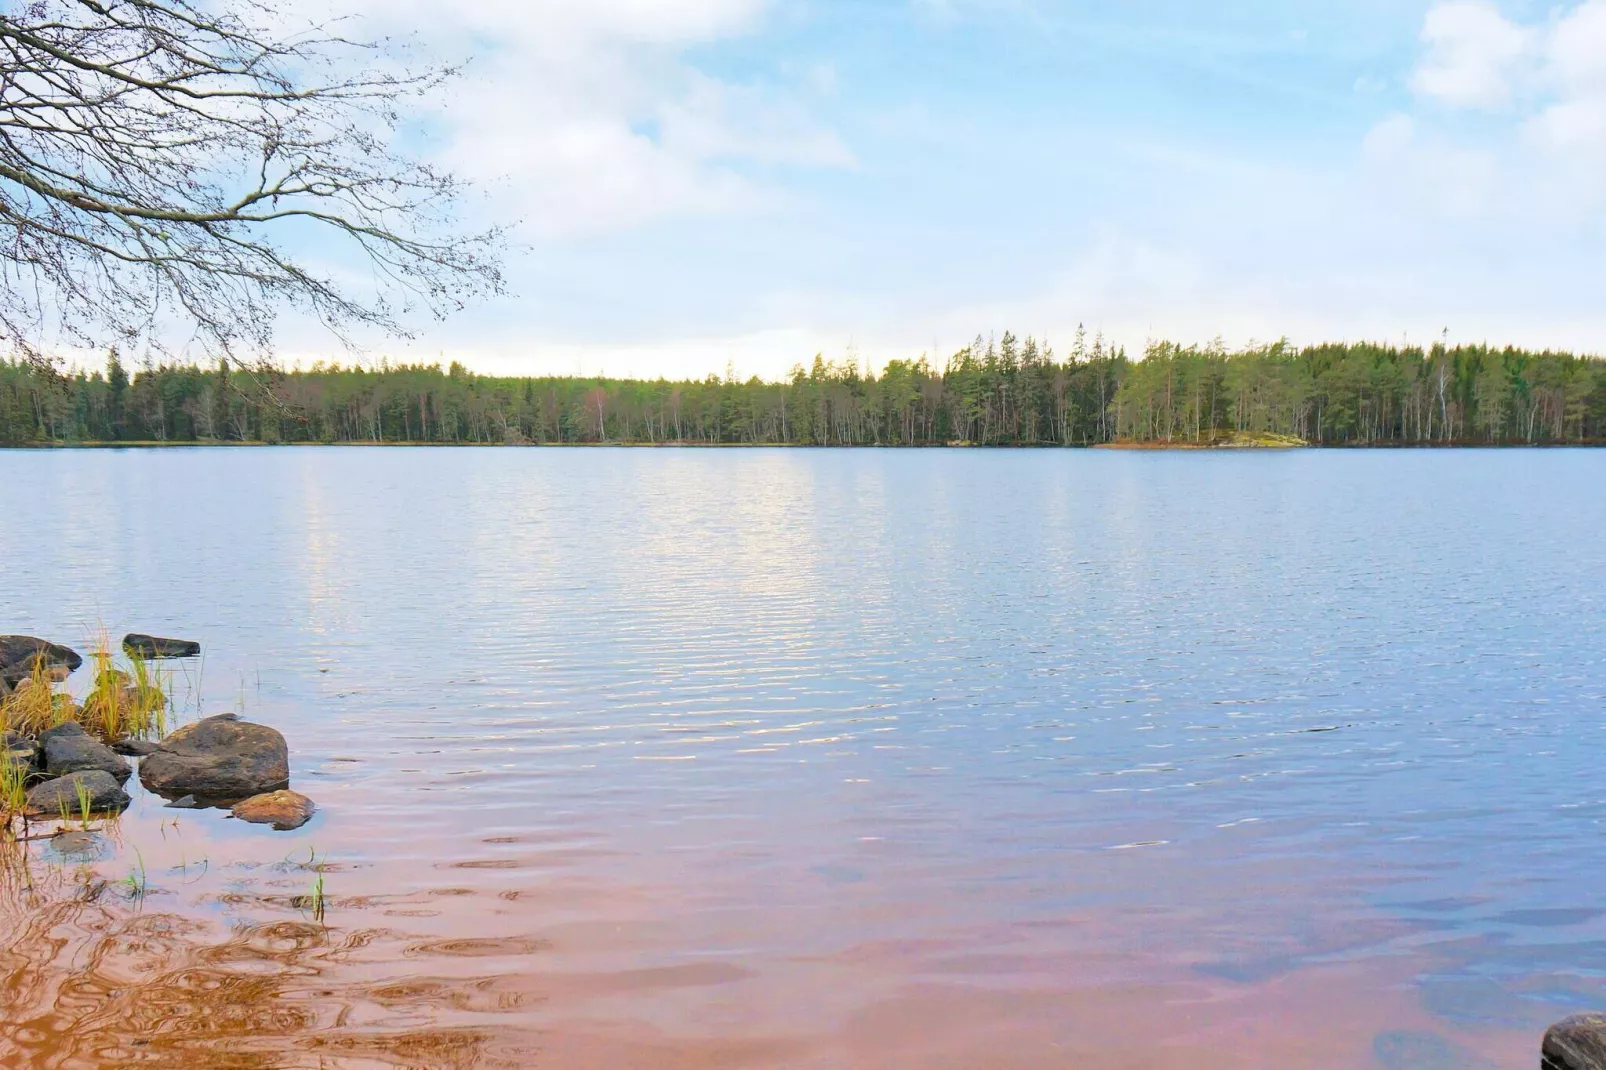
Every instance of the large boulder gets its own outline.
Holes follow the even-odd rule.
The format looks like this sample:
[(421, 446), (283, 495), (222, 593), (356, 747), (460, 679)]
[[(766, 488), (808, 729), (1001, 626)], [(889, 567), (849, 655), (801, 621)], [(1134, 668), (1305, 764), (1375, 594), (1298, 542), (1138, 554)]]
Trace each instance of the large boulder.
[(75, 817), (80, 815), (83, 801), (80, 792), (88, 798), (90, 812), (97, 813), (121, 811), (129, 805), (130, 798), (111, 774), (101, 770), (88, 770), (47, 781), (32, 788), (26, 793), (26, 809), (29, 814), (48, 818), (62, 816)]
[(0, 635), (0, 677), (10, 686), (31, 675), (40, 667), (55, 675), (63, 675), (77, 670), (82, 664), (82, 657), (70, 648), (35, 637), (20, 635)]
[(143, 659), (187, 658), (199, 656), (202, 650), (198, 642), (187, 640), (157, 637), (138, 633), (130, 633), (122, 639), (123, 650), (132, 657)]
[(1542, 1041), (1541, 1070), (1606, 1070), (1606, 1015), (1590, 1013), (1572, 1016), (1551, 1027)]
[(287, 787), (289, 780), (288, 748), (284, 737), (274, 729), (240, 720), (234, 713), (207, 718), (175, 731), (140, 763), (140, 781), (149, 789), (169, 798), (190, 794), (209, 801), (237, 800)]
[(313, 816), (315, 809), (313, 802), (305, 796), (289, 790), (281, 790), (248, 798), (236, 804), (232, 809), (232, 817), (252, 823), (272, 825), (276, 830), (287, 831), (303, 826)]
[(66, 722), (42, 733), (39, 738), (42, 755), (42, 763), (45, 773), (54, 777), (89, 770), (101, 770), (113, 776), (119, 784), (125, 783), (131, 774), (131, 768), (126, 760), (111, 749), (91, 736), (77, 722)]

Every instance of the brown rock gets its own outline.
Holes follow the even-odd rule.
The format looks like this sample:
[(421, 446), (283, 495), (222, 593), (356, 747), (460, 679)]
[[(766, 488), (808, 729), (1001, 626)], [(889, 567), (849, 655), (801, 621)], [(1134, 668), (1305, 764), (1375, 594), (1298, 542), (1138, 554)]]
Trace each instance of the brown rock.
[(234, 817), (251, 823), (270, 824), (277, 830), (288, 831), (304, 825), (313, 815), (316, 807), (309, 798), (290, 790), (280, 790), (251, 797), (236, 804), (231, 811)]
[(1541, 1070), (1606, 1070), (1606, 1015), (1594, 1013), (1571, 1016), (1551, 1027), (1542, 1041)]

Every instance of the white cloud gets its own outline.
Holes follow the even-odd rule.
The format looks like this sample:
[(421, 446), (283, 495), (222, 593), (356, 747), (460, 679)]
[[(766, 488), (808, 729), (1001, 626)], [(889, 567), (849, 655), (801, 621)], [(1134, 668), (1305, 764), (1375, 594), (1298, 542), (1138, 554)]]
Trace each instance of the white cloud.
[(1401, 179), (1455, 213), (1494, 209), (1507, 214), (1560, 219), (1594, 214), (1606, 197), (1606, 0), (1583, 0), (1529, 25), (1512, 22), (1489, 0), (1450, 0), (1428, 11), (1421, 35), (1428, 48), (1409, 82), (1418, 95), (1439, 104), (1489, 113), (1485, 123), (1473, 127), (1445, 125), (1432, 111), (1386, 119), (1366, 138), (1366, 158), (1397, 168)]
[(1368, 159), (1383, 163), (1392, 162), (1411, 149), (1415, 140), (1416, 124), (1410, 115), (1396, 113), (1379, 122), (1368, 134), (1363, 143), (1363, 152)]
[(1531, 143), (1562, 161), (1594, 166), (1606, 162), (1606, 0), (1588, 0), (1555, 22), (1549, 33), (1542, 76), (1553, 95), (1527, 123), (1525, 131)]
[(848, 146), (808, 114), (809, 94), (784, 87), (724, 82), (701, 71), (685, 55), (691, 47), (758, 31), (768, 0), (495, 0), (443, 5), (416, 0), (367, 0), (357, 13), (374, 34), (429, 24), (428, 53), (445, 62), (467, 61), (465, 72), (439, 103), (448, 165), (491, 190), (500, 217), (521, 219), (530, 238), (568, 237), (626, 228), (668, 216), (759, 212), (783, 201), (782, 186), (765, 172), (784, 167), (836, 168), (853, 165)]
[(1498, 157), (1487, 149), (1459, 144), (1423, 126), (1410, 116), (1397, 112), (1376, 124), (1363, 141), (1363, 157), (1375, 196), (1380, 200), (1403, 201), (1415, 212), (1464, 217), (1482, 215), (1497, 207), (1508, 192)]
[(1598, 93), (1606, 90), (1606, 1), (1590, 0), (1576, 8), (1557, 22), (1551, 34), (1548, 51), (1551, 78), (1566, 91), (1576, 93)]
[(1535, 31), (1507, 20), (1490, 0), (1451, 0), (1428, 11), (1421, 35), (1430, 50), (1411, 80), (1412, 87), (1416, 92), (1454, 106), (1496, 109), (1510, 105), (1525, 66), (1533, 53), (1539, 36)]

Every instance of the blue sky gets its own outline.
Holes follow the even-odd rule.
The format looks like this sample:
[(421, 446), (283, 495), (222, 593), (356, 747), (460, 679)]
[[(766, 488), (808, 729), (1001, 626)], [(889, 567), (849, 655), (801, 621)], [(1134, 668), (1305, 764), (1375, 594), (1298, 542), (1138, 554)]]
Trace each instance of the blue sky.
[[(483, 370), (685, 375), (725, 370), (773, 376), (819, 352), (878, 365), (891, 357), (949, 353), (976, 334), (1013, 329), (1064, 345), (1080, 322), (1138, 351), (1150, 336), (1188, 341), (1347, 338), (1486, 340), (1606, 351), (1606, 317), (1599, 297), (1606, 176), (1606, 0), (1561, 4), (1451, 0), (1049, 2), (1045, 0), (588, 0), (485, 0), (448, 15), (419, 0), (372, 2), (381, 30), (431, 24), (428, 45), (444, 58), (472, 57), (466, 77), (439, 106), (440, 156), (479, 184), (485, 217), (519, 219), (508, 267), (512, 294), (425, 329), (416, 342), (374, 348), (405, 359), (460, 359)], [(283, 339), (289, 353), (317, 353), (320, 342), (292, 326)]]

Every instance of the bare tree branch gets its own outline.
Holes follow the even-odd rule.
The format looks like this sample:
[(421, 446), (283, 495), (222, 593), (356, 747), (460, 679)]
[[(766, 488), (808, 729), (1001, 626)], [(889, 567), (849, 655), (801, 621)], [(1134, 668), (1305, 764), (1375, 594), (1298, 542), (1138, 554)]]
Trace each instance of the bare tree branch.
[[(202, 6), (182, 0), (38, 0), (0, 8), (0, 341), (41, 360), (40, 335), (47, 322), (60, 326), (70, 344), (143, 343), (160, 351), (165, 317), (189, 320), (198, 339), (226, 356), (245, 348), (267, 353), (276, 312), (287, 306), (315, 316), (338, 334), (361, 325), (406, 335), (405, 320), (420, 310), (443, 316), (479, 294), (500, 291), (499, 231), (463, 235), (454, 225), (458, 180), (393, 148), (401, 122), (398, 100), (430, 91), (453, 71), (393, 71), (384, 44), (351, 41), (320, 25), (287, 32), (279, 13), (257, 0), (222, 0)], [(327, 265), (354, 255), (368, 266), (367, 281)]]

